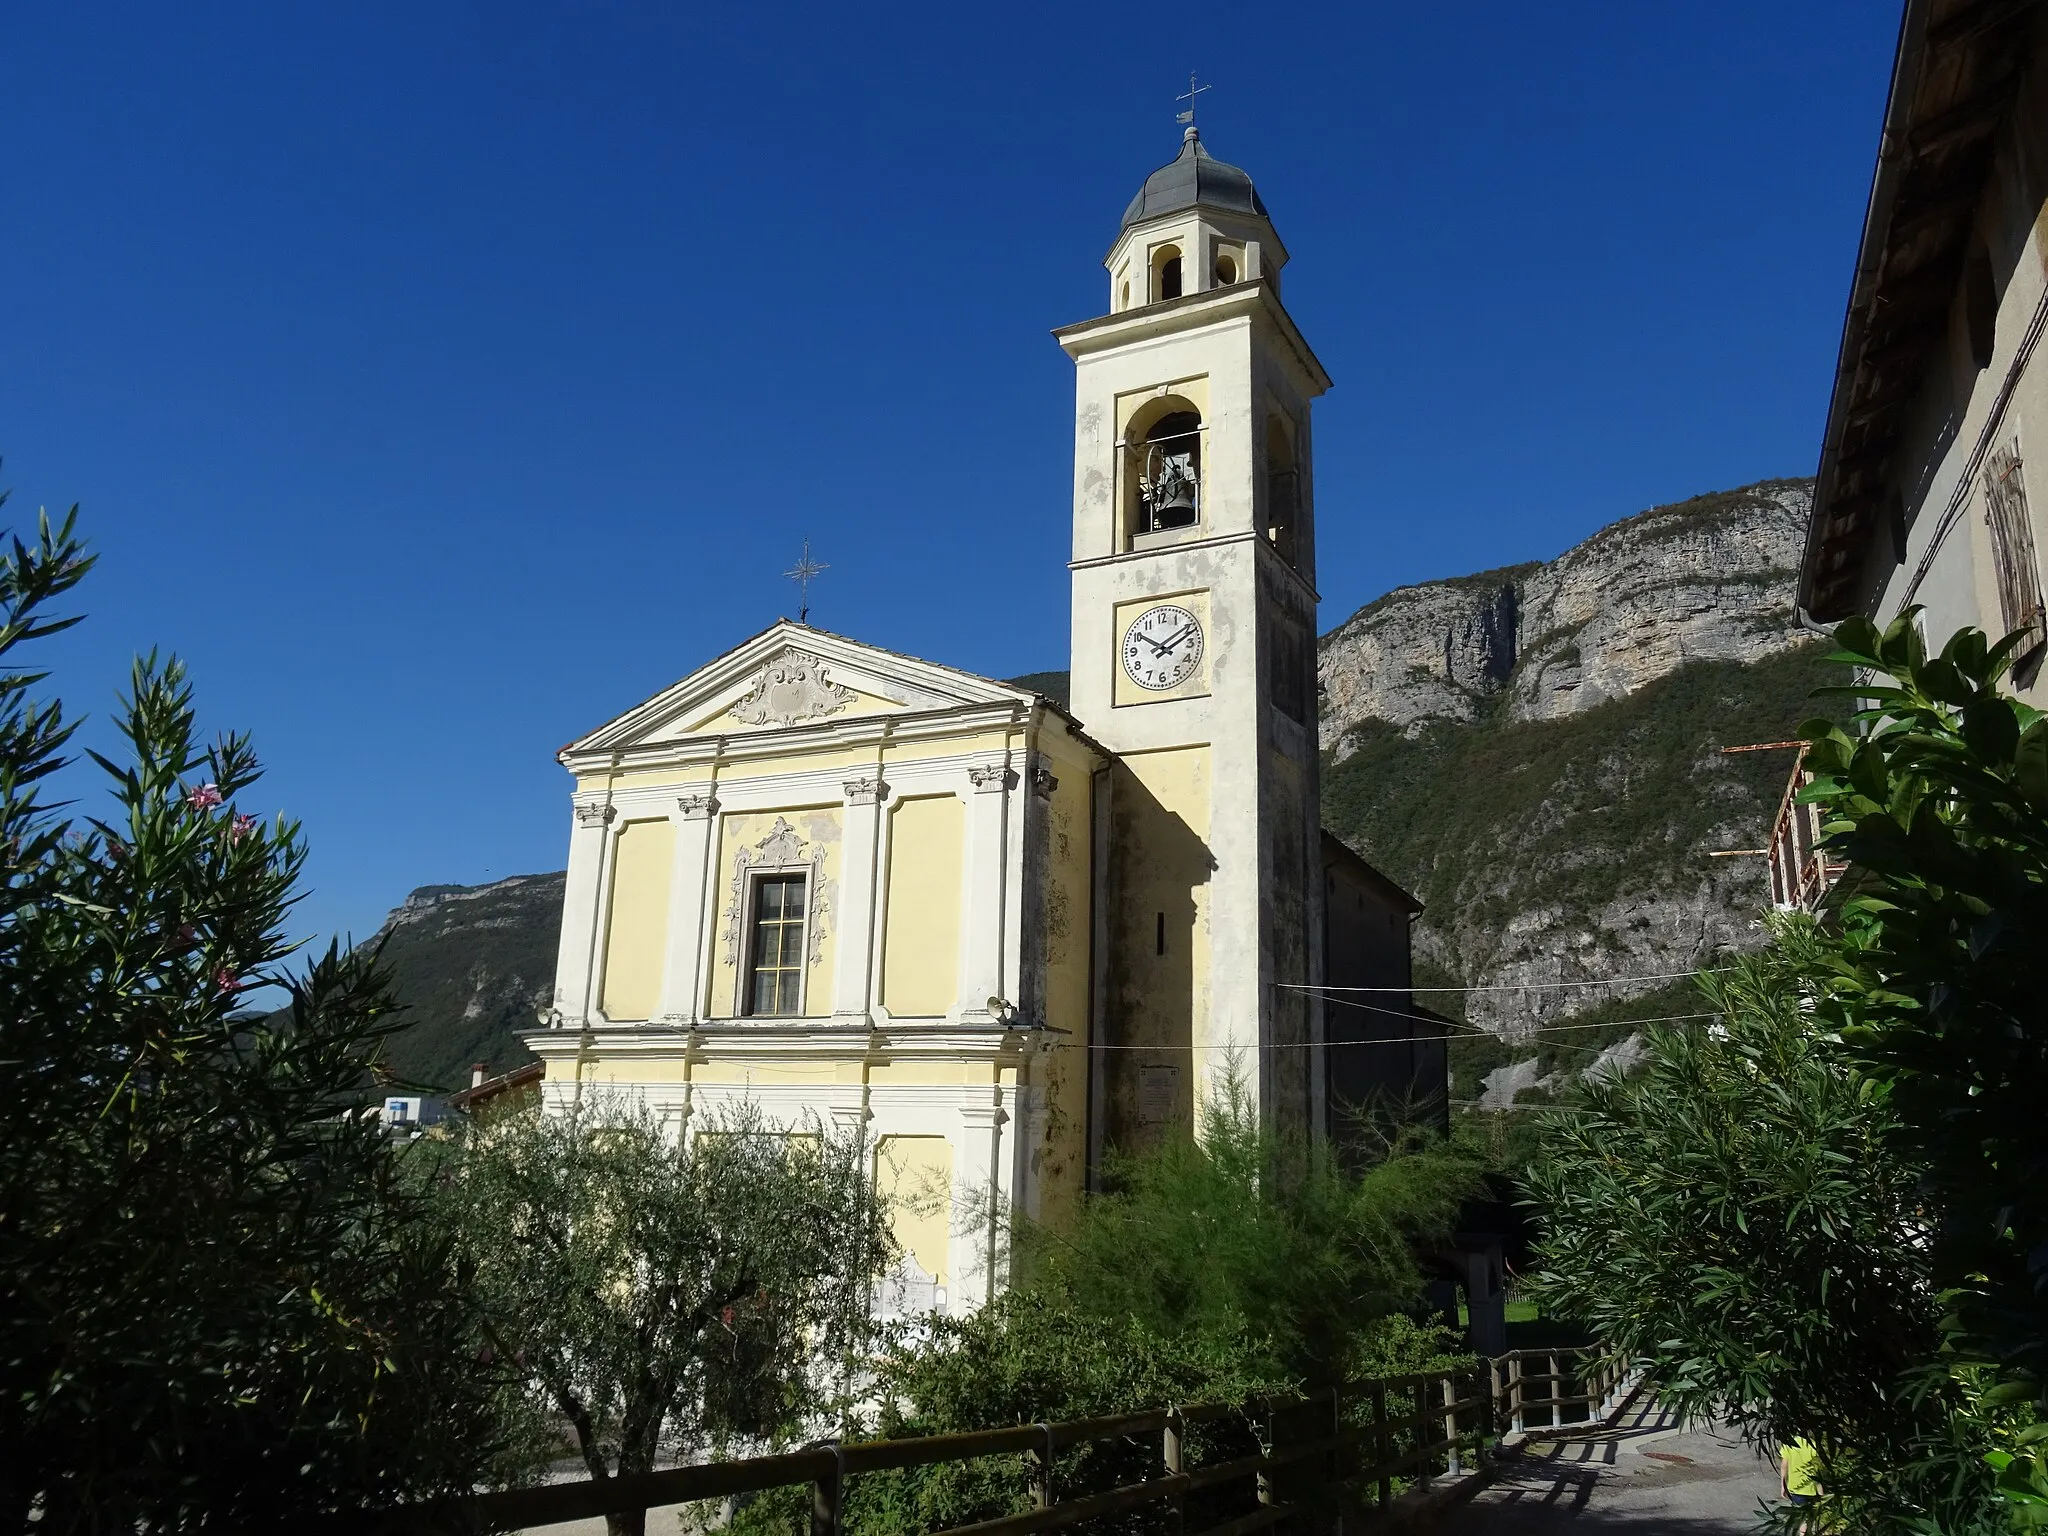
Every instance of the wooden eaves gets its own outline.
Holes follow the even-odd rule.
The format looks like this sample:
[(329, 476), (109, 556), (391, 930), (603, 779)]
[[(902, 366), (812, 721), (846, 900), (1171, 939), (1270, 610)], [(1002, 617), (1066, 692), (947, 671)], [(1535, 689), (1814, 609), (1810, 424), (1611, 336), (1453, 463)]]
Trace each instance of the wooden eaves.
[(1836, 621), (1856, 611), (1874, 585), (1866, 564), (1888, 522), (1902, 547), (1905, 507), (1894, 503), (1892, 460), (1930, 355), (1944, 343), (1974, 220), (1985, 192), (1997, 131), (2010, 115), (2026, 65), (2025, 42), (2042, 0), (1907, 0), (1874, 179), (1848, 303), (1799, 585), (1798, 602), (1815, 621)]

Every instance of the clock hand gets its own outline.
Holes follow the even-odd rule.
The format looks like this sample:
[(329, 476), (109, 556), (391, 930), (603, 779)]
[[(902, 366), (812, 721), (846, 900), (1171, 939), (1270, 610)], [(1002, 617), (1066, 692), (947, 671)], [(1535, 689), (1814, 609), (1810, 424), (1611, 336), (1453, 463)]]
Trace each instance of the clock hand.
[(1162, 652), (1177, 648), (1181, 642), (1195, 631), (1196, 626), (1190, 623), (1164, 643), (1162, 647)]

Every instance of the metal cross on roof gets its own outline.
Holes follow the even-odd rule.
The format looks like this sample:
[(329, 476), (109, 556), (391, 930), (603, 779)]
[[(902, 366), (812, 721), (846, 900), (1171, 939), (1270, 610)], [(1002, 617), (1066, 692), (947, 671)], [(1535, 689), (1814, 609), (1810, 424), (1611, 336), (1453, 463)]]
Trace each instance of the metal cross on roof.
[(1177, 115), (1177, 123), (1193, 126), (1195, 120), (1198, 95), (1211, 89), (1210, 85), (1198, 85), (1196, 72), (1190, 71), (1190, 90), (1186, 93), (1176, 97), (1176, 102), (1184, 100), (1189, 103), (1189, 108)]
[(830, 568), (827, 564), (814, 561), (811, 556), (808, 537), (803, 540), (802, 552), (799, 562), (783, 574), (798, 584), (800, 599), (799, 623), (806, 623), (808, 612), (808, 586), (813, 579)]

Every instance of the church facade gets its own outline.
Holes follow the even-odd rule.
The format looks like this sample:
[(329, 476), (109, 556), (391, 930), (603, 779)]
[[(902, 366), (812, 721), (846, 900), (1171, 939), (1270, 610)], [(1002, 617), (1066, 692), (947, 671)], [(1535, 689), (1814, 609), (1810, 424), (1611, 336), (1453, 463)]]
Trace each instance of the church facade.
[[(524, 1037), (546, 1064), (546, 1102), (557, 1109), (601, 1085), (635, 1090), (681, 1125), (742, 1095), (792, 1125), (814, 1116), (867, 1134), (905, 1253), (892, 1306), (968, 1310), (1002, 1284), (1002, 1228), (1013, 1212), (1053, 1220), (1093, 1183), (1106, 1147), (1133, 1147), (1191, 1123), (1233, 1077), (1269, 1123), (1321, 1134), (1332, 1117), (1331, 1031), (1360, 1047), (1413, 1034), (1404, 994), (1412, 901), (1321, 831), (1316, 737), (1314, 506), (1310, 406), (1331, 382), (1280, 300), (1286, 252), (1248, 175), (1213, 158), (1190, 127), (1177, 158), (1145, 181), (1108, 255), (1108, 313), (1054, 333), (1076, 366), (1070, 698), (1067, 702), (783, 620), (562, 750), (574, 783), (571, 855), (551, 1026)], [(1378, 1004), (1325, 1008), (1332, 931), (1358, 939), (1343, 975), (1390, 981)]]

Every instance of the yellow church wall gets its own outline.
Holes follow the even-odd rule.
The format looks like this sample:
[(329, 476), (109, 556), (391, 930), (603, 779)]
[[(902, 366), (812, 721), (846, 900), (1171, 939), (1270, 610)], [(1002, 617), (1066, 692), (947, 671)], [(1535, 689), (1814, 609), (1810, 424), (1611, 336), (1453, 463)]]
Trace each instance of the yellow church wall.
[(876, 1193), (889, 1209), (892, 1231), (898, 1243), (929, 1274), (944, 1284), (949, 1278), (946, 1272), (953, 1183), (953, 1149), (947, 1137), (922, 1135), (891, 1135), (880, 1138), (875, 1155)]
[(727, 937), (743, 919), (748, 881), (734, 879), (739, 855), (770, 837), (777, 820), (787, 821), (806, 845), (806, 854), (821, 849), (824, 857), (817, 874), (819, 889), (809, 896), (813, 927), (806, 932), (807, 963), (803, 996), (803, 1017), (820, 1017), (833, 1012), (832, 988), (838, 938), (838, 886), (843, 860), (843, 809), (835, 805), (729, 814), (721, 817), (715, 891), (717, 906), (711, 964), (710, 1006), (714, 1017), (738, 1017), (738, 979), (746, 963), (747, 933), (739, 932), (737, 949)]
[(881, 1002), (895, 1016), (931, 1016), (947, 1014), (957, 1001), (965, 811), (964, 803), (953, 795), (904, 799), (890, 811), (889, 848), (884, 905), (884, 930)]
[(628, 822), (617, 833), (611, 890), (610, 919), (604, 955), (602, 1007), (607, 1017), (616, 1020), (649, 1019), (660, 1000), (674, 848), (674, 825), (665, 819)]
[(1116, 896), (1110, 927), (1109, 1005), (1120, 1043), (1156, 1049), (1117, 1051), (1106, 1064), (1108, 1137), (1112, 1143), (1135, 1147), (1155, 1137), (1166, 1121), (1141, 1114), (1140, 1090), (1145, 1068), (1171, 1069), (1172, 1119), (1191, 1118), (1195, 1079), (1213, 1064), (1192, 1058), (1189, 1047), (1209, 1044), (1210, 989), (1209, 884), (1213, 862), (1208, 846), (1212, 788), (1210, 747), (1201, 745), (1124, 755), (1115, 771), (1113, 807)]

